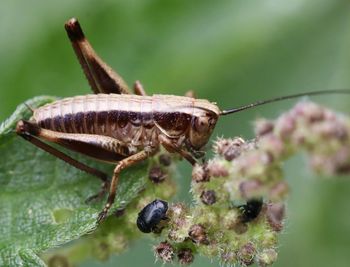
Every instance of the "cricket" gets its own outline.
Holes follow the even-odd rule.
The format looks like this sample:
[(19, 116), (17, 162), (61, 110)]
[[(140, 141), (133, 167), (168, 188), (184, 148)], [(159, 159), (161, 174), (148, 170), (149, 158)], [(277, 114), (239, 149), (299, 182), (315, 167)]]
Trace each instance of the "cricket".
[[(98, 178), (102, 181), (102, 189), (96, 194), (87, 200), (102, 199), (108, 191), (107, 203), (97, 217), (97, 224), (105, 220), (115, 199), (118, 182), (121, 171), (150, 157), (156, 153), (162, 145), (169, 153), (176, 153), (180, 155), (193, 165), (204, 156), (203, 148), (207, 144), (219, 117), (252, 108), (272, 102), (305, 96), (328, 94), (350, 94), (350, 89), (345, 89), (317, 91), (279, 97), (252, 103), (241, 107), (225, 110), (221, 110), (216, 104), (204, 99), (197, 99), (192, 96), (156, 95), (148, 96), (140, 82), (136, 81), (133, 87), (134, 95), (122, 77), (104, 62), (97, 54), (85, 36), (77, 19), (73, 18), (65, 22), (65, 28), (79, 62), (94, 94), (65, 98), (45, 105), (34, 110), (31, 119), (27, 121), (23, 120), (18, 121), (16, 128), (17, 134), (34, 145), (73, 166)], [(47, 143), (54, 143), (58, 145), (101, 161), (107, 162), (115, 165), (112, 177), (94, 168), (88, 166), (76, 160)]]

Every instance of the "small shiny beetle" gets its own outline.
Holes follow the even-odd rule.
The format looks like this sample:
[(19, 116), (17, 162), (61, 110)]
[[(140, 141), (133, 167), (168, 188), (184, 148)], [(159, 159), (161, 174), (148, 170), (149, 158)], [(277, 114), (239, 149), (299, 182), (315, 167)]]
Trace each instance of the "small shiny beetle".
[(262, 208), (263, 202), (261, 199), (251, 199), (253, 200), (248, 200), (246, 204), (238, 206), (238, 209), (241, 211), (242, 215), (242, 222), (245, 223), (249, 222), (257, 218), (260, 213)]
[(168, 209), (168, 203), (164, 201), (157, 199), (147, 205), (139, 212), (137, 220), (137, 226), (141, 232), (145, 233), (149, 233), (154, 231), (159, 223), (163, 220), (166, 220), (166, 213)]

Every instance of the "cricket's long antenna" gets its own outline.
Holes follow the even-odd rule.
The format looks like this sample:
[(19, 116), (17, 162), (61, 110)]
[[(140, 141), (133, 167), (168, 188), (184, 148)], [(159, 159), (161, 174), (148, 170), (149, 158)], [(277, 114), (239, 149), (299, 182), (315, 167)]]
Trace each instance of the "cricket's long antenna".
[(227, 115), (229, 114), (239, 112), (248, 109), (263, 105), (274, 102), (291, 99), (306, 96), (320, 95), (327, 94), (350, 94), (350, 89), (340, 89), (336, 90), (327, 90), (317, 91), (302, 93), (291, 95), (283, 96), (265, 100), (258, 101), (247, 105), (236, 108), (221, 111), (220, 115)]

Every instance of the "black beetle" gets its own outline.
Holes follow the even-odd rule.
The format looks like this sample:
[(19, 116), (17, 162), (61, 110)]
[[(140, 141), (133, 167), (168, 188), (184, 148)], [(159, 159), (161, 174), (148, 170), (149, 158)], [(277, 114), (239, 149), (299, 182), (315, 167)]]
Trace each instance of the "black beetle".
[(238, 207), (242, 214), (242, 222), (245, 223), (249, 222), (255, 219), (260, 213), (262, 208), (263, 202), (261, 199), (251, 199), (253, 200), (248, 200), (246, 204), (244, 205), (238, 206)]
[(166, 213), (168, 209), (168, 203), (164, 201), (157, 199), (147, 205), (139, 212), (137, 220), (137, 226), (141, 232), (145, 233), (149, 233), (155, 230), (157, 225), (159, 224), (161, 220), (165, 220), (166, 218)]

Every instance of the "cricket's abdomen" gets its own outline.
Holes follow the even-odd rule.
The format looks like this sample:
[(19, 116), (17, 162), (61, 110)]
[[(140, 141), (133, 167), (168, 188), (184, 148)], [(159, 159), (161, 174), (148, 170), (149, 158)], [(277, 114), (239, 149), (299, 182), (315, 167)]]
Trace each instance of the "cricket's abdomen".
[(193, 110), (194, 99), (184, 97), (155, 95), (155, 96), (121, 95), (113, 94), (98, 94), (67, 98), (48, 104), (34, 111), (33, 119), (40, 127), (59, 132), (70, 133), (93, 134), (113, 137), (126, 144), (130, 144), (136, 147), (154, 146), (158, 146), (158, 136), (162, 130), (171, 136), (179, 136), (185, 133), (189, 126)]

